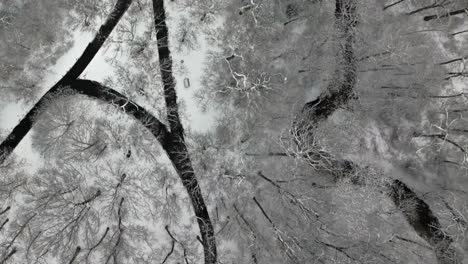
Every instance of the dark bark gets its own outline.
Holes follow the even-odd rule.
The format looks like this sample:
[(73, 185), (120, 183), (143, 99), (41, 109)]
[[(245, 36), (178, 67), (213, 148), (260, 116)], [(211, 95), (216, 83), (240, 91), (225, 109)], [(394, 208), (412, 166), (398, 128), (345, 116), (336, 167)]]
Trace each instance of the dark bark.
[(163, 83), (164, 97), (167, 109), (167, 114), (170, 131), (174, 135), (180, 136), (183, 140), (184, 130), (180, 120), (177, 101), (177, 95), (175, 89), (175, 79), (173, 75), (172, 63), (172, 59), (169, 47), (169, 42), (168, 29), (166, 23), (166, 18), (164, 4), (164, 0), (153, 0), (153, 7), (155, 28), (158, 48), (159, 62), (162, 81)]
[(169, 133), (167, 130), (166, 126), (150, 113), (141, 106), (125, 97), (125, 96), (109, 87), (104, 86), (97, 82), (88, 80), (79, 79), (70, 83), (67, 87), (73, 91), (104, 102), (110, 104), (114, 105), (119, 109), (125, 113), (132, 116), (151, 132), (161, 143), (170, 141)]
[(183, 243), (182, 243), (176, 239), (172, 233), (170, 232), (168, 224), (167, 226), (166, 224), (165, 229), (166, 231), (171, 238), (172, 240), (172, 248), (170, 252), (167, 255), (164, 261), (163, 260), (163, 264), (172, 253), (174, 249), (175, 243), (179, 244), (182, 247), (185, 264), (189, 264), (189, 262), (187, 256), (187, 250)]
[(37, 116), (38, 105), (41, 105), (50, 94), (54, 94), (58, 92), (71, 81), (72, 81), (79, 77), (97, 53), (130, 5), (133, 0), (118, 0), (104, 24), (102, 25), (92, 41), (86, 48), (81, 56), (68, 72), (54, 85), (25, 116), (0, 145), (0, 164), (4, 162), (4, 161), (29, 131), (33, 124), (32, 120)]
[[(162, 123), (142, 107), (126, 98), (125, 96), (116, 91), (97, 82), (86, 80), (76, 79), (78, 80), (70, 81), (66, 86), (59, 86), (59, 90), (69, 89), (74, 92), (114, 105), (127, 114), (131, 115), (141, 123), (159, 140), (163, 142), (167, 141), (168, 132), (164, 124)], [(26, 130), (23, 137), (32, 127), (36, 121), (36, 117), (41, 115), (42, 112), (46, 110), (47, 103), (61, 96), (61, 93), (58, 93), (53, 90), (50, 90), (31, 108), (30, 113), (23, 118), (22, 122), (29, 125), (22, 128)], [(16, 137), (15, 146), (21, 141), (22, 138)], [(8, 154), (10, 152), (3, 152)]]
[(73, 66), (57, 84), (58, 85), (62, 85), (67, 82), (75, 79), (79, 77), (100, 49), (113, 30), (120, 20), (131, 4), (133, 0), (118, 0), (113, 9), (107, 18), (105, 22), (100, 28), (93, 40), (89, 43), (84, 52)]
[[(340, 37), (345, 41), (342, 52), (338, 54), (343, 70), (335, 71), (335, 78), (328, 87), (328, 91), (324, 93), (316, 100), (306, 103), (302, 111), (301, 117), (297, 119), (294, 125), (299, 126), (294, 129), (298, 133), (306, 133), (312, 136), (315, 128), (333, 114), (337, 109), (346, 105), (352, 97), (353, 91), (356, 81), (356, 60), (353, 49), (354, 39), (353, 29), (357, 24), (355, 18), (356, 6), (356, 0), (336, 0), (335, 18)], [(390, 180), (384, 188), (384, 193), (389, 196), (418, 235), (424, 239), (434, 248), (439, 263), (456, 263), (450, 237), (443, 235), (441, 231), (441, 224), (427, 203), (422, 200), (418, 195), (405, 184), (399, 180)], [(335, 159), (329, 154), (326, 161), (327, 165), (323, 169), (330, 172), (334, 177), (335, 181), (345, 178), (350, 179), (352, 184), (362, 186), (366, 185), (366, 179), (363, 172), (367, 168), (362, 168), (348, 160)], [(325, 155), (312, 153), (307, 156), (311, 159), (320, 159)], [(312, 144), (309, 142), (298, 142), (298, 144)], [(311, 138), (311, 136), (302, 137), (300, 136), (296, 138)]]
[(72, 264), (73, 263), (80, 252), (81, 250), (82, 249), (78, 246), (75, 251), (72, 257), (72, 258), (69, 262), (69, 264)]
[(6, 224), (10, 221), (8, 217), (7, 220), (6, 218), (0, 226), (0, 232)]
[(17, 252), (17, 248), (15, 246), (2, 260), (0, 263), (1, 264), (7, 263), (8, 260)]
[[(418, 194), (402, 181), (396, 179), (390, 181), (382, 187), (382, 192), (390, 198), (409, 224), (418, 235), (429, 243), (432, 247), (440, 264), (451, 263), (459, 263), (455, 255), (455, 250), (450, 246), (453, 241), (451, 237), (442, 232), (442, 227), (439, 220), (426, 202), (419, 197)], [(362, 186), (366, 186), (366, 176), (364, 172), (358, 173), (366, 169), (360, 167), (350, 161), (341, 162), (337, 159), (336, 164), (337, 171), (345, 172), (346, 173), (334, 174), (334, 181), (346, 178), (351, 178), (351, 183), (355, 185)]]
[(356, 3), (352, 0), (337, 0), (335, 10), (336, 27), (338, 32), (339, 41), (344, 40), (343, 49), (341, 49), (337, 55), (339, 59), (339, 66), (335, 72), (335, 80), (331, 81), (327, 88), (327, 92), (320, 95), (319, 99), (306, 103), (302, 111), (307, 112), (311, 111), (314, 118), (312, 122), (317, 123), (328, 118), (334, 112), (340, 107), (344, 106), (353, 96), (353, 89), (356, 82), (356, 59), (353, 46), (355, 42), (355, 37), (354, 30), (358, 23), (355, 15), (356, 9)]
[(427, 203), (417, 196), (417, 194), (401, 181), (397, 180), (394, 180), (389, 186), (389, 192), (387, 193), (392, 199), (396, 207), (398, 207), (408, 222), (419, 236), (426, 240), (433, 248), (440, 264), (459, 263), (458, 257), (456, 255), (455, 251), (451, 245), (453, 241), (451, 237), (445, 234), (441, 230), (442, 227), (439, 220), (434, 214)]
[(444, 235), (441, 231), (441, 226), (439, 221), (430, 208), (428, 204), (418, 197), (416, 193), (413, 191), (405, 184), (399, 180), (393, 180), (389, 186), (389, 190), (388, 194), (394, 203), (396, 207), (398, 207), (418, 235), (428, 241), (432, 246), (436, 247), (441, 244), (451, 243), (452, 239)]
[(216, 263), (216, 244), (214, 234), (214, 229), (197, 180), (194, 171), (185, 143), (181, 141), (179, 137), (175, 136), (171, 133), (169, 138), (164, 142), (160, 141), (164, 149), (167, 153), (181, 180), (188, 193), (197, 218), (197, 221), (199, 226), (202, 239), (202, 244), (204, 248), (205, 264), (212, 264)]
[(449, 60), (444, 62), (439, 63), (439, 65), (444, 65), (460, 61), (464, 61), (464, 60), (468, 59), (468, 55), (467, 57), (462, 57), (454, 59)]
[(443, 0), (439, 2), (435, 1), (433, 4), (419, 8), (408, 13), (407, 14), (407, 15), (411, 15), (416, 14), (423, 11), (436, 8), (440, 8), (444, 6), (444, 4), (445, 0)]
[(184, 139), (184, 130), (179, 116), (174, 78), (172, 74), (172, 64), (170, 52), (168, 46), (168, 31), (165, 21), (164, 5), (162, 0), (153, 2), (158, 43), (158, 49), (169, 125), (171, 132), (156, 118), (143, 108), (135, 103), (130, 101), (124, 96), (118, 92), (93, 81), (76, 79), (83, 71), (98, 51), (130, 4), (132, 0), (119, 0), (108, 18), (95, 37), (75, 64), (62, 79), (49, 90), (33, 107), (0, 145), (0, 164), (7, 158), (32, 127), (37, 118), (45, 108), (49, 100), (53, 100), (67, 88), (73, 91), (102, 101), (116, 106), (126, 113), (140, 121), (158, 140), (166, 152), (182, 181), (190, 197), (200, 229), (205, 258), (205, 263), (216, 264), (216, 246), (213, 227), (197, 181)]
[(103, 241), (107, 235), (110, 229), (111, 228), (107, 227), (104, 233), (97, 243), (91, 247), (88, 251), (85, 259), (88, 260), (88, 258), (92, 251), (98, 247)]
[(449, 12), (441, 15), (437, 14), (433, 15), (424, 16), (423, 20), (425, 21), (429, 21), (441, 18), (444, 18), (452, 16), (461, 14), (465, 14), (468, 13), (468, 8), (464, 8), (466, 9), (462, 9), (454, 11)]
[(406, 0), (399, 0), (397, 1), (392, 3), (385, 6), (384, 6), (383, 10), (385, 10), (396, 5), (405, 1)]
[(9, 206), (7, 206), (4, 210), (0, 212), (0, 215), (2, 215), (10, 210), (12, 208)]
[(460, 35), (458, 34), (468, 33), (468, 30), (461, 30), (463, 31), (459, 31), (451, 34), (453, 36)]
[[(205, 263), (216, 263), (216, 251), (214, 233), (212, 225), (201, 192), (200, 187), (195, 176), (188, 154), (188, 150), (183, 142), (179, 140), (180, 138), (169, 133), (166, 126), (142, 107), (126, 98), (125, 96), (116, 91), (97, 82), (79, 79), (69, 83), (66, 88), (74, 92), (114, 105), (125, 113), (132, 116), (136, 119), (152, 133), (161, 144), (168, 155), (191, 199), (200, 229), (205, 253)], [(32, 109), (36, 114), (40, 115), (46, 108), (42, 106), (43, 102), (39, 101)], [(53, 100), (62, 95), (50, 92), (43, 97), (45, 101)], [(37, 119), (30, 117), (27, 121), (32, 126)]]
[(170, 139), (161, 143), (168, 155), (190, 197), (197, 219), (201, 235), (201, 240), (204, 250), (205, 264), (213, 264), (217, 262), (217, 252), (213, 226), (199, 186), (185, 142), (184, 135), (184, 129), (180, 118), (177, 101), (177, 96), (175, 88), (175, 79), (173, 75), (172, 60), (168, 42), (169, 38), (164, 5), (164, 0), (153, 0), (153, 5), (154, 19), (158, 48), (159, 62), (166, 106), (167, 118), (170, 130)]
[(164, 264), (167, 260), (172, 254), (174, 252), (175, 242), (173, 239), (171, 246), (171, 249), (170, 250), (162, 262), (162, 264)]

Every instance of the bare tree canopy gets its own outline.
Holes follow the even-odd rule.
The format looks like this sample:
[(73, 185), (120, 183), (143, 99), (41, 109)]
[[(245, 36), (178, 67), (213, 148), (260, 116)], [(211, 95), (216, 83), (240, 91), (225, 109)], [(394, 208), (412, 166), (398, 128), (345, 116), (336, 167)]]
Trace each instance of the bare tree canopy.
[(468, 182), (468, 142), (466, 124), (466, 47), (468, 42), (467, 3), (461, 0), (312, 1), (306, 0), (177, 1), (155, 0), (56, 1), (10, 0), (0, 3), (0, 88), (5, 96), (0, 99), (0, 263), (220, 263), (463, 263), (467, 260)]

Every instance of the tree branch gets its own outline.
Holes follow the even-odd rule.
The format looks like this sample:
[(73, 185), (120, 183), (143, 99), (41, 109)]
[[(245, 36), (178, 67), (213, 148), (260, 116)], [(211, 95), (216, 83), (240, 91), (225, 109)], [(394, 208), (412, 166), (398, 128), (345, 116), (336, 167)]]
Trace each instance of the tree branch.
[(415, 137), (421, 137), (436, 138), (449, 143), (456, 147), (458, 149), (462, 152), (466, 154), (467, 152), (461, 145), (454, 141), (448, 138), (446, 134), (415, 134)]
[(78, 246), (75, 251), (70, 261), (69, 260), (69, 264), (72, 264), (80, 252), (81, 250), (82, 249)]
[(159, 62), (161, 77), (163, 84), (164, 96), (167, 109), (167, 120), (168, 120), (171, 133), (183, 139), (184, 134), (184, 130), (180, 119), (177, 101), (177, 96), (175, 88), (176, 83), (173, 74), (173, 70), (171, 53), (169, 49), (169, 42), (168, 29), (166, 23), (166, 17), (165, 13), (164, 0), (153, 0), (153, 8), (155, 28), (158, 47)]
[(7, 220), (6, 218), (0, 226), (0, 232), (2, 230), (5, 225), (9, 222), (9, 221), (8, 217)]
[(156, 118), (143, 108), (116, 91), (95, 82), (87, 80), (76, 80), (98, 51), (130, 4), (132, 0), (119, 0), (108, 18), (95, 37), (75, 64), (62, 79), (49, 90), (33, 107), (0, 145), (0, 165), (7, 158), (36, 122), (35, 118), (43, 111), (49, 100), (55, 99), (67, 87), (71, 90), (82, 94), (119, 107), (124, 112), (139, 120), (159, 141), (169, 157), (190, 197), (197, 219), (203, 243), (206, 264), (215, 264), (217, 255), (214, 231), (196, 176), (184, 141), (184, 130), (179, 116), (174, 78), (172, 74), (172, 61), (168, 45), (168, 31), (165, 22), (164, 0), (153, 0), (156, 33), (158, 41), (158, 50), (167, 110), (167, 117), (171, 132)]
[(0, 212), (0, 215), (2, 215), (10, 210), (12, 208), (9, 206), (7, 206), (4, 210)]
[(98, 247), (103, 241), (107, 235), (110, 229), (111, 228), (107, 227), (104, 233), (97, 243), (91, 247), (88, 251), (86, 258), (87, 260), (92, 251)]
[(9, 258), (10, 259), (17, 251), (17, 248), (16, 247), (12, 247), (14, 248), (4, 257), (0, 263), (1, 264), (3, 264), (7, 262)]
[(396, 5), (405, 1), (406, 0), (400, 0), (396, 1), (383, 7), (383, 10), (385, 10)]
[(468, 30), (464, 30), (456, 32), (455, 32), (450, 35), (455, 36), (459, 34), (467, 33), (468, 31)]
[[(356, 11), (355, 6), (357, 1), (353, 0), (348, 1), (340, 0), (336, 0), (336, 6), (335, 15), (340, 33), (345, 36), (345, 43), (343, 52), (341, 54), (342, 58), (337, 58), (343, 61), (344, 67), (344, 72), (338, 71), (335, 77), (336, 81), (331, 81), (333, 88), (338, 88), (333, 92), (327, 91), (320, 96), (319, 99), (307, 103), (304, 107), (300, 116), (295, 121), (293, 125), (293, 131), (298, 131), (293, 138), (306, 139), (314, 139), (314, 130), (320, 123), (325, 121), (329, 117), (340, 107), (344, 105), (348, 102), (352, 95), (356, 78), (356, 67), (353, 46), (354, 42), (353, 29), (356, 25), (355, 16)], [(452, 239), (441, 232), (441, 224), (426, 202), (425, 202), (412, 190), (405, 184), (398, 180), (391, 180), (383, 186), (385, 190), (385, 194), (391, 198), (396, 207), (400, 209), (407, 221), (412, 227), (416, 233), (434, 247), (436, 256), (441, 263), (450, 263), (446, 260), (453, 257), (454, 249), (451, 247)], [(366, 184), (366, 180), (363, 176), (362, 169), (351, 161), (347, 160), (339, 160), (330, 155), (318, 155), (317, 158), (328, 157), (327, 164), (330, 163), (336, 170), (329, 171), (335, 176), (335, 180), (350, 178), (352, 184), (361, 186)], [(314, 142), (295, 142), (301, 149), (303, 144), (317, 144)], [(454, 62), (463, 59), (461, 58), (441, 63), (442, 65)], [(413, 205), (409, 208), (406, 208), (402, 205)], [(296, 134), (304, 134), (304, 136)], [(436, 135), (434, 137), (441, 137)]]
[(444, 18), (460, 14), (467, 14), (468, 12), (468, 8), (464, 8), (466, 9), (462, 9), (454, 11), (449, 12), (442, 15), (438, 15), (438, 14), (426, 16), (422, 19), (425, 21), (430, 21), (435, 19)]
[[(136, 119), (153, 134), (155, 138), (159, 141), (169, 157), (190, 197), (200, 229), (204, 243), (205, 249), (205, 256), (208, 261), (215, 261), (216, 257), (216, 249), (214, 231), (206, 206), (204, 202), (198, 182), (195, 176), (191, 162), (188, 156), (188, 151), (184, 143), (167, 131), (166, 126), (141, 106), (131, 101), (123, 95), (118, 92), (95, 81), (85, 80), (78, 79), (69, 83), (67, 88), (73, 91), (115, 106), (127, 114), (132, 116)], [(33, 111), (39, 114), (46, 109), (41, 105), (45, 102), (55, 99), (58, 95), (48, 92), (48, 95), (43, 97), (33, 108)], [(28, 121), (28, 132), (37, 120), (30, 115)], [(206, 262), (210, 264), (216, 262)]]
[(170, 232), (168, 224), (167, 226), (166, 224), (165, 229), (166, 231), (171, 238), (172, 240), (172, 248), (171, 250), (166, 257), (162, 263), (164, 264), (167, 259), (172, 253), (174, 249), (175, 243), (177, 243), (181, 246), (183, 250), (183, 254), (184, 258), (186, 264), (190, 264), (189, 263), (187, 256), (187, 251), (184, 245), (174, 237), (174, 235)]
[(464, 60), (468, 59), (468, 56), (464, 56), (466, 57), (462, 57), (453, 59), (443, 62), (439, 63), (439, 65), (444, 65), (449, 64), (460, 61), (464, 61)]
[(53, 94), (57, 93), (72, 81), (79, 77), (100, 49), (105, 41), (108, 37), (130, 5), (133, 0), (118, 0), (105, 22), (100, 28), (93, 40), (89, 44), (76, 62), (66, 74), (47, 92), (25, 116), (0, 145), (0, 164), (2, 164), (6, 158), (17, 146), (19, 143), (29, 131), (34, 123), (32, 120), (37, 114), (38, 106), (44, 103), (46, 98)]
[(172, 240), (172, 243), (170, 251), (168, 253), (164, 259), (162, 263), (163, 264), (167, 261), (167, 260), (172, 254), (174, 250), (175, 242), (176, 241)]
[(432, 4), (425, 6), (422, 7), (407, 13), (407, 15), (411, 15), (416, 14), (423, 11), (436, 8), (443, 7), (446, 0), (441, 0), (440, 2), (436, 0)]
[[(79, 80), (70, 81), (66, 87), (60, 87), (61, 90), (66, 88), (76, 93), (85, 95), (87, 96), (116, 106), (124, 112), (131, 115), (150, 131), (158, 140), (163, 141), (166, 139), (168, 133), (164, 124), (142, 107), (131, 101), (123, 95), (118, 92), (95, 81), (77, 79)], [(12, 134), (4, 141), (0, 147), (0, 152), (4, 152), (0, 158), (0, 162), (4, 161), (12, 151), (11, 146), (17, 146), (21, 140), (38, 120), (36, 120), (36, 117), (46, 110), (47, 103), (61, 96), (60, 94), (50, 90), (34, 105), (30, 112), (35, 113), (26, 115), (17, 127), (21, 131), (20, 135)]]

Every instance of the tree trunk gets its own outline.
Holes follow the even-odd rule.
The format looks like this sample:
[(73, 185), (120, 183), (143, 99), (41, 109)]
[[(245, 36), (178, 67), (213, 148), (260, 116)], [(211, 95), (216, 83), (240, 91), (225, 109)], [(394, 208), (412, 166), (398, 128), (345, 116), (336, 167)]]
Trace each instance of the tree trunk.
[(432, 15), (426, 16), (422, 19), (425, 21), (429, 21), (440, 18), (444, 18), (460, 14), (464, 14), (468, 13), (468, 8), (463, 9), (449, 12), (445, 14), (441, 15), (435, 14), (437, 15)]
[[(299, 133), (307, 133), (307, 136), (294, 135), (298, 138), (313, 138), (314, 129), (333, 114), (338, 108), (347, 104), (352, 97), (353, 91), (356, 81), (356, 60), (353, 47), (354, 43), (354, 28), (357, 24), (356, 17), (356, 0), (336, 0), (335, 16), (339, 39), (345, 40), (342, 51), (336, 56), (340, 56), (337, 61), (341, 62), (341, 68), (335, 71), (335, 79), (331, 81), (327, 91), (316, 100), (306, 103), (299, 118), (293, 124), (298, 127), (292, 130)], [(428, 205), (419, 196), (400, 180), (392, 180), (384, 187), (384, 193), (389, 196), (408, 222), (419, 236), (433, 246), (439, 263), (457, 263), (451, 243), (453, 239), (442, 234), (440, 222)], [(334, 159), (332, 155), (328, 154), (326, 171), (330, 171), (336, 181), (345, 178), (350, 179), (352, 184), (362, 186), (366, 184), (366, 179), (363, 175), (365, 170), (351, 161)], [(313, 159), (320, 159), (324, 154), (308, 155)], [(299, 142), (299, 144), (306, 146), (316, 142)], [(412, 207), (406, 208), (402, 205), (412, 204)]]
[(32, 120), (38, 115), (37, 111), (40, 105), (42, 105), (46, 102), (46, 98), (53, 94), (60, 92), (62, 88), (80, 76), (97, 53), (130, 5), (133, 0), (118, 0), (105, 22), (100, 28), (92, 41), (88, 45), (77, 61), (67, 73), (47, 92), (15, 127), (0, 145), (0, 165), (6, 159), (17, 146), (24, 137), (31, 129), (33, 124)]
[(213, 226), (198, 183), (195, 175), (193, 166), (185, 143), (184, 134), (184, 129), (180, 118), (177, 101), (177, 96), (175, 88), (175, 79), (173, 75), (172, 63), (172, 59), (169, 47), (169, 38), (164, 5), (164, 0), (153, 0), (153, 7), (156, 35), (158, 47), (159, 62), (166, 106), (167, 118), (170, 130), (170, 140), (161, 143), (168, 155), (190, 197), (197, 219), (201, 235), (204, 252), (205, 264), (215, 264), (217, 261), (217, 251)]

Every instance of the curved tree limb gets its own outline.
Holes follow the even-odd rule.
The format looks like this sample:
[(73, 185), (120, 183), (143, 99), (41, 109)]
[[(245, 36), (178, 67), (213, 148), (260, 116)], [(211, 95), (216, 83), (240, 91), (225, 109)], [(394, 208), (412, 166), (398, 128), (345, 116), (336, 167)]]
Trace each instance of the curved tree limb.
[(131, 115), (146, 127), (155, 137), (159, 141), (177, 172), (190, 198), (197, 220), (200, 230), (204, 249), (205, 263), (216, 263), (216, 247), (213, 227), (197, 180), (194, 171), (185, 142), (181, 141), (180, 137), (167, 130), (166, 126), (142, 107), (126, 98), (125, 96), (110, 88), (103, 86), (97, 82), (86, 80), (77, 80), (68, 85), (72, 90), (107, 103), (116, 105), (126, 113)]
[(77, 80), (70, 82), (66, 87), (71, 90), (106, 103), (114, 105), (123, 112), (134, 117), (137, 120), (151, 132), (158, 140), (161, 144), (164, 142), (169, 141), (170, 136), (165, 125), (161, 122), (149, 112), (135, 102), (132, 101), (122, 94), (111, 88), (104, 86), (98, 82), (89, 80), (77, 79)]
[[(205, 256), (205, 263), (216, 263), (215, 254), (213, 258), (214, 233), (206, 206), (204, 202), (198, 182), (196, 178), (188, 155), (188, 151), (184, 143), (176, 136), (169, 132), (164, 124), (141, 106), (130, 100), (120, 93), (95, 81), (78, 79), (68, 83), (65, 87), (59, 88), (62, 90), (67, 89), (73, 91), (74, 93), (81, 94), (108, 104), (115, 105), (116, 108), (127, 114), (132, 116), (151, 132), (155, 138), (159, 141), (171, 161), (183, 183), (191, 200), (198, 223), (203, 241)], [(30, 110), (36, 114), (25, 116), (27, 124), (31, 124), (28, 130), (29, 131), (37, 120), (35, 117), (46, 110), (46, 103), (64, 95), (61, 93), (56, 93), (50, 91)], [(214, 248), (214, 253), (216, 253), (216, 248)]]
[(103, 25), (102, 25), (92, 41), (87, 46), (83, 53), (69, 71), (51, 88), (49, 90), (15, 127), (0, 145), (0, 164), (2, 164), (29, 131), (33, 124), (31, 121), (37, 114), (37, 106), (44, 102), (46, 97), (50, 95), (58, 92), (71, 81), (72, 81), (79, 77), (100, 49), (115, 27), (131, 4), (132, 0), (118, 0)]
[(197, 181), (184, 139), (184, 130), (179, 116), (175, 86), (175, 80), (172, 74), (172, 62), (168, 44), (168, 31), (165, 21), (165, 13), (163, 0), (158, 0), (153, 2), (158, 43), (158, 49), (169, 125), (171, 133), (162, 123), (143, 108), (132, 102), (116, 91), (89, 80), (76, 80), (99, 50), (125, 12), (133, 0), (118, 0), (113, 10), (93, 40), (88, 46), (78, 60), (62, 79), (55, 84), (33, 107), (0, 145), (0, 163), (3, 163), (24, 137), (31, 129), (37, 116), (43, 111), (48, 100), (52, 100), (57, 96), (67, 87), (73, 91), (116, 105), (126, 113), (131, 115), (142, 123), (159, 141), (169, 157), (190, 197), (200, 229), (205, 258), (205, 263), (216, 264), (216, 246), (213, 227)]
[(311, 102), (306, 103), (302, 111), (304, 112), (313, 110), (313, 118), (312, 122), (317, 123), (326, 119), (340, 107), (344, 106), (352, 98), (357, 76), (356, 73), (356, 58), (353, 46), (355, 42), (355, 37), (354, 30), (358, 23), (355, 15), (356, 9), (356, 4), (354, 0), (336, 0), (335, 15), (335, 26), (338, 32), (338, 38), (344, 40), (342, 47), (337, 55), (339, 68), (337, 67), (334, 74), (335, 78), (329, 84), (326, 91), (321, 94), (318, 99)]
[[(357, 24), (355, 12), (357, 0), (336, 0), (335, 18), (339, 37), (345, 39), (338, 61), (342, 64), (342, 69), (335, 70), (335, 80), (331, 81), (327, 91), (322, 93), (317, 100), (306, 103), (302, 111), (301, 117), (295, 120), (293, 134), (295, 138), (307, 140), (313, 138), (314, 131), (317, 126), (328, 118), (339, 108), (347, 104), (352, 97), (356, 79), (356, 60), (353, 47), (355, 39), (353, 30)], [(384, 184), (384, 193), (389, 196), (395, 205), (401, 212), (407, 221), (419, 236), (427, 241), (434, 249), (439, 263), (456, 263), (454, 256), (454, 250), (451, 246), (452, 239), (441, 232), (441, 226), (440, 222), (427, 203), (405, 184), (399, 180), (391, 180)], [(351, 161), (337, 159), (328, 154), (326, 164), (323, 169), (329, 171), (334, 177), (334, 181), (346, 178), (353, 184), (362, 186), (366, 184), (366, 179), (362, 172), (366, 170)], [(309, 144), (317, 144), (313, 142), (301, 142), (299, 139), (296, 143), (300, 146)], [(319, 159), (324, 155), (308, 155), (312, 158)]]
[(214, 234), (214, 230), (197, 180), (191, 163), (185, 143), (180, 140), (180, 138), (174, 135), (167, 130), (166, 126), (142, 107), (126, 98), (125, 96), (110, 88), (103, 86), (97, 82), (86, 80), (76, 80), (69, 85), (69, 88), (74, 91), (110, 104), (116, 105), (127, 114), (131, 115), (146, 127), (155, 137), (163, 147), (176, 170), (191, 200), (201, 233), (205, 256), (205, 263), (216, 263), (216, 248)]

